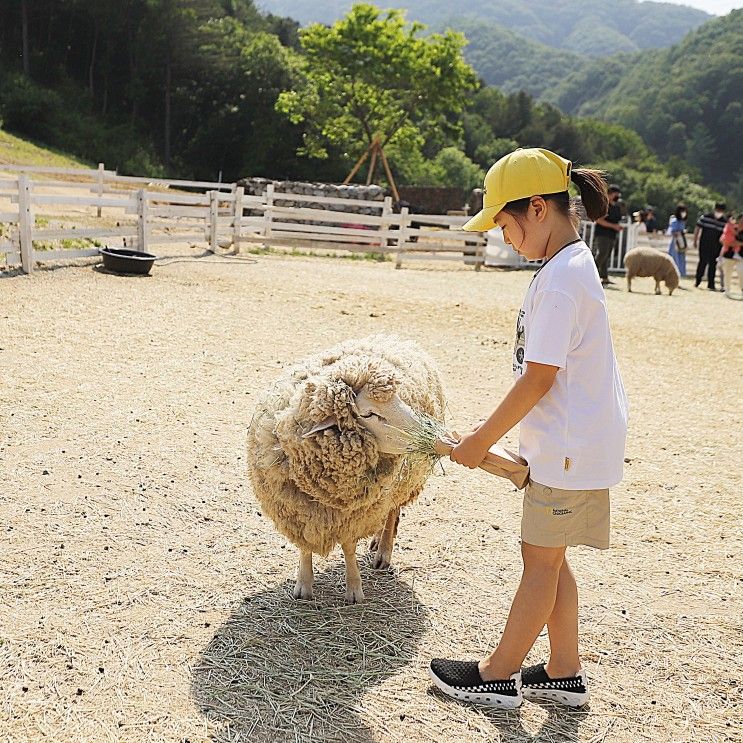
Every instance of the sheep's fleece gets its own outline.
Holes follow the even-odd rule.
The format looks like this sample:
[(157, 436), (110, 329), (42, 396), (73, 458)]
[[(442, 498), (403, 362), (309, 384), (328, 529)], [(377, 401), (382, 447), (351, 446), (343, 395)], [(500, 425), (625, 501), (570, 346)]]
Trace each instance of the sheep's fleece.
[[(380, 454), (373, 436), (359, 424), (352, 411), (353, 394), (365, 386), (372, 399), (387, 402), (396, 391), (402, 402), (443, 422), (445, 403), (440, 377), (434, 361), (413, 342), (386, 335), (375, 335), (358, 340), (350, 340), (290, 367), (258, 405), (248, 432), (249, 477), (263, 513), (271, 518), (280, 532), (303, 551), (327, 556), (336, 544), (366, 538), (382, 528), (391, 510), (411, 502), (419, 495), (432, 468), (429, 461), (408, 462), (403, 455)], [(303, 439), (303, 434), (333, 414), (339, 425)]]

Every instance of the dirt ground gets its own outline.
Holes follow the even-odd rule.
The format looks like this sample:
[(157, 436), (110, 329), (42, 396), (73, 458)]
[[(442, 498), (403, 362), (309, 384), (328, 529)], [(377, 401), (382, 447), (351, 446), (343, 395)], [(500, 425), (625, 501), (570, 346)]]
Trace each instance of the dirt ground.
[[(286, 364), (345, 338), (386, 330), (415, 339), (438, 360), (447, 385), (451, 424), (460, 430), (490, 410), (508, 388), (515, 316), (530, 273), (416, 265), (396, 271), (391, 263), (268, 255), (161, 262), (149, 278), (116, 277), (84, 264), (0, 279), (0, 741), (340, 741), (421, 743), (431, 741), (740, 741), (743, 721), (743, 634), (741, 378), (743, 305), (685, 284), (673, 297), (652, 295), (652, 279), (638, 279), (631, 295), (620, 285), (607, 290), (615, 345), (632, 408), (625, 480), (612, 491), (613, 548), (605, 553), (578, 547), (570, 553), (581, 590), (581, 647), (593, 694), (590, 707), (577, 711), (529, 703), (511, 713), (462, 706), (432, 691), (426, 671), (431, 656), (478, 658), (497, 641), (519, 578), (520, 497), (506, 481), (446, 463), (403, 517), (392, 570), (377, 574), (363, 558), (364, 605), (344, 606), (341, 550), (316, 563), (316, 601), (296, 603), (291, 596), (297, 553), (260, 513), (246, 479), (245, 436), (256, 399)], [(527, 661), (545, 659), (547, 641), (543, 635)]]

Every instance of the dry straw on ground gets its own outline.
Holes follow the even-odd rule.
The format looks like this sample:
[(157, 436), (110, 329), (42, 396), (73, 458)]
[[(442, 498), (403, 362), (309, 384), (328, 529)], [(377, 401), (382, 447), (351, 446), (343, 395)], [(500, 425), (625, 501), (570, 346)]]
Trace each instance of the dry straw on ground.
[[(449, 389), (452, 427), (463, 431), (507, 390), (516, 311), (530, 274), (417, 267), (395, 272), (391, 264), (261, 256), (255, 263), (214, 259), (157, 265), (151, 278), (120, 278), (81, 265), (0, 280), (0, 741), (109, 741), (520, 741), (740, 741), (742, 627), (740, 374), (743, 305), (689, 286), (669, 297), (652, 295), (652, 281), (638, 280), (631, 296), (618, 286), (607, 292), (615, 344), (633, 408), (625, 480), (613, 493), (613, 550), (574, 549), (571, 558), (580, 583), (582, 647), (594, 694), (590, 708), (577, 711), (527, 703), (518, 712), (501, 713), (454, 704), (431, 689), (425, 668), (433, 655), (477, 658), (496, 642), (518, 579), (519, 495), (507, 481), (447, 464), (402, 519), (393, 571), (375, 574), (364, 560), (365, 604), (345, 607), (341, 554), (318, 561), (317, 601), (299, 604), (289, 597), (297, 556), (259, 512), (245, 479), (244, 436), (256, 399), (287, 363), (345, 338), (382, 330), (412, 336), (438, 360)], [(543, 659), (548, 645), (542, 636), (529, 660)]]

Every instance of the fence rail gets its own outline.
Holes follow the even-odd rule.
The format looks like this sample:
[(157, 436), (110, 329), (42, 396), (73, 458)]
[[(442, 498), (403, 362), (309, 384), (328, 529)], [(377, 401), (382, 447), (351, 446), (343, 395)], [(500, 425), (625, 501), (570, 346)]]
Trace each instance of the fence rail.
[[(407, 260), (436, 260), (457, 261), (479, 269), (486, 261), (487, 234), (465, 232), (461, 229), (467, 218), (461, 215), (425, 215), (410, 213), (406, 207), (395, 213), (390, 197), (378, 201), (278, 192), (270, 182), (263, 195), (250, 195), (234, 183), (156, 179), (118, 175), (101, 165), (95, 170), (0, 165), (0, 258), (4, 253), (6, 265), (20, 264), (25, 272), (32, 273), (34, 262), (97, 255), (96, 240), (145, 252), (152, 246), (176, 243), (204, 244), (212, 251), (231, 248), (238, 253), (245, 245), (297, 247), (395, 255), (398, 269)], [(631, 224), (622, 233), (609, 270), (623, 271), (623, 254), (637, 242), (637, 231)], [(594, 225), (586, 222), (581, 226), (583, 238), (591, 245)], [(69, 180), (50, 180), (50, 176), (64, 177)], [(355, 213), (353, 209), (363, 208), (366, 213)], [(41, 174), (43, 179), (32, 179), (33, 174)]]

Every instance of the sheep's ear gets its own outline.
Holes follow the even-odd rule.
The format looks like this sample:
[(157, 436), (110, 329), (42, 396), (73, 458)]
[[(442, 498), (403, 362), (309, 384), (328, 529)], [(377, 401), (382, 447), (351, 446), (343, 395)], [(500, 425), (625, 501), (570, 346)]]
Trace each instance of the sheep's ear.
[(302, 438), (305, 438), (322, 431), (332, 427), (338, 427), (338, 422), (336, 416), (330, 416), (325, 419), (311, 428), (311, 429), (303, 434)]

